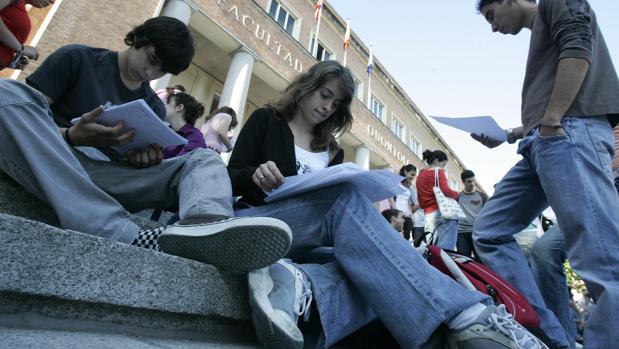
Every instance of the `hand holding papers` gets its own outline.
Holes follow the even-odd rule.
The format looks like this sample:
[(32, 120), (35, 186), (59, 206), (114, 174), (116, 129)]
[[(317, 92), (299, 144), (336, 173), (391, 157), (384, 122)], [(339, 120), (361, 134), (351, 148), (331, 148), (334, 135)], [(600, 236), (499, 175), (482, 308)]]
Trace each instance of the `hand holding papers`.
[(430, 116), (435, 120), (446, 125), (465, 131), (472, 134), (483, 135), (493, 140), (503, 142), (508, 140), (504, 129), (501, 128), (491, 116), (482, 116), (458, 118), (444, 117)]
[(352, 163), (345, 163), (310, 173), (287, 177), (283, 185), (267, 194), (266, 202), (272, 202), (277, 201), (302, 193), (327, 186), (346, 182), (351, 184), (358, 190), (367, 196), (373, 203), (393, 196), (401, 192), (399, 184), (404, 178), (387, 170), (375, 170), (367, 171)]
[[(122, 154), (132, 150), (143, 149), (152, 144), (157, 144), (163, 147), (174, 145), (186, 144), (187, 140), (182, 137), (175, 132), (162, 121), (143, 100), (138, 100), (105, 109), (101, 115), (97, 117), (96, 122), (105, 126), (112, 127), (119, 123), (120, 121), (124, 121), (124, 127), (122, 132), (125, 133), (134, 128), (135, 134), (131, 142), (123, 146), (111, 147)], [(79, 123), (80, 118), (71, 120), (73, 124)]]

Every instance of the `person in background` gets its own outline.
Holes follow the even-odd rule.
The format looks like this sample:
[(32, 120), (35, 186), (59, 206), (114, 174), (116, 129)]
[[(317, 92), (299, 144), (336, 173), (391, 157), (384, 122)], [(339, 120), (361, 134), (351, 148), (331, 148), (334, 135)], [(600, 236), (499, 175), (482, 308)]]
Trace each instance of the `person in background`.
[(448, 160), (447, 156), (442, 150), (425, 150), (422, 155), (428, 167), (420, 172), (416, 182), (420, 207), (424, 210), (425, 218), (425, 233), (433, 237), (429, 242), (444, 249), (453, 250), (456, 248), (457, 238), (457, 219), (446, 219), (442, 217), (436, 199), (433, 189), (435, 185), (435, 171), (438, 171), (438, 186), (445, 196), (458, 201), (459, 193), (449, 188), (444, 170)]
[(417, 173), (417, 169), (413, 164), (408, 164), (401, 167), (399, 175), (404, 177), (400, 184), (402, 190), (399, 194), (395, 196), (395, 208), (402, 212), (405, 220), (402, 232), (406, 240), (410, 240), (413, 227), (413, 222), (412, 218), (413, 212), (413, 202), (411, 196), (412, 193), (410, 189), (411, 185), (414, 180)]
[(181, 92), (177, 92), (168, 96), (167, 100), (165, 104), (166, 110), (166, 120), (170, 125), (170, 127), (180, 135), (188, 140), (188, 143), (184, 145), (172, 146), (166, 147), (163, 151), (163, 158), (165, 159), (184, 155), (197, 148), (206, 148), (205, 140), (200, 130), (194, 127), (195, 122), (204, 112), (204, 106), (196, 100), (191, 95)]
[(405, 221), (403, 212), (397, 209), (388, 209), (381, 212), (381, 213), (386, 220), (391, 224), (396, 231), (402, 234), (404, 238), (408, 240), (404, 235), (403, 232)]
[(230, 107), (224, 106), (215, 110), (206, 120), (201, 129), (204, 136), (207, 148), (214, 150), (219, 153), (224, 153), (232, 151), (233, 146), (230, 135), (233, 129), (237, 126), (238, 122), (236, 116), (236, 112)]
[(31, 22), (26, 9), (26, 3), (38, 8), (43, 8), (53, 4), (56, 0), (0, 0), (0, 70), (9, 67), (17, 69), (23, 69), (28, 63), (30, 59), (37, 60), (39, 56), (37, 49), (32, 46), (24, 45), (27, 39), (31, 29)]
[(460, 253), (466, 256), (478, 256), (474, 248), (472, 237), (474, 223), (488, 197), (487, 195), (476, 188), (476, 183), (474, 171), (469, 170), (464, 170), (461, 174), (461, 178), (464, 188), (460, 193), (458, 201), (467, 218), (458, 219), (458, 227), (457, 250)]

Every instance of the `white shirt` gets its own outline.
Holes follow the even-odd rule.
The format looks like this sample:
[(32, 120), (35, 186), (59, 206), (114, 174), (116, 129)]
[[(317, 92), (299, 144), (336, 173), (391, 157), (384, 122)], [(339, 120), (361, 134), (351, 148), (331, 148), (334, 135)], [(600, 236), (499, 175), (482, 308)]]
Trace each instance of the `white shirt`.
[(395, 204), (397, 209), (403, 212), (405, 216), (412, 217), (412, 212), (410, 206), (412, 204), (411, 197), (411, 193), (409, 189), (405, 187), (400, 183), (399, 185), (402, 190), (403, 191), (396, 196)]
[(326, 168), (329, 162), (329, 155), (328, 151), (318, 152), (311, 152), (304, 149), (296, 145), (295, 146), (296, 166), (298, 174), (302, 174), (309, 173)]

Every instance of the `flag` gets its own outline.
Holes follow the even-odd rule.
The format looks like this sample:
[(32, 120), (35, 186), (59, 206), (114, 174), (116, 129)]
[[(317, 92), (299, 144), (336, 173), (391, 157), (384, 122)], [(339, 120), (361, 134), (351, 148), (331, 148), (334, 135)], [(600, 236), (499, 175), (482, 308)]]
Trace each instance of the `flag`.
[(373, 55), (372, 48), (370, 45), (370, 51), (367, 66), (367, 73), (370, 74), (371, 74), (373, 66)]
[(322, 6), (323, 4), (323, 0), (317, 0), (317, 1), (315, 5), (315, 12), (314, 16), (316, 21), (318, 21), (321, 11)]
[(344, 50), (346, 50), (350, 45), (351, 39), (351, 35), (350, 20), (347, 20), (346, 29), (344, 37), (343, 46)]

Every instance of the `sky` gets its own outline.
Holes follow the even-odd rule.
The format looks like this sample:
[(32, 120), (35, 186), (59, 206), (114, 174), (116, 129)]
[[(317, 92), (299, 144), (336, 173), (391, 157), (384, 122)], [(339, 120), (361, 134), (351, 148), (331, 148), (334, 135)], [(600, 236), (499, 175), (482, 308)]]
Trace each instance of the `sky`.
[[(367, 45), (373, 45), (373, 54), (398, 82), (425, 115), (452, 116), (469, 116), (492, 115), (502, 128), (520, 126), (520, 94), (525, 70), (530, 33), (526, 28), (517, 36), (493, 33), (484, 18), (475, 12), (475, 0), (387, 0), (383, 1), (359, 0), (327, 0), (343, 18), (350, 19), (352, 31)], [(517, 147), (506, 143), (494, 149), (489, 149), (470, 138), (469, 134), (450, 128), (432, 120), (431, 122), (467, 167), (475, 172), (477, 180), (487, 192), (492, 193), (494, 186), (520, 158), (516, 152)], [(595, 11), (615, 66), (619, 63), (619, 23), (616, 19), (619, 12), (619, 0), (589, 0), (590, 4)]]

